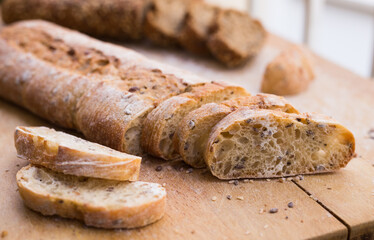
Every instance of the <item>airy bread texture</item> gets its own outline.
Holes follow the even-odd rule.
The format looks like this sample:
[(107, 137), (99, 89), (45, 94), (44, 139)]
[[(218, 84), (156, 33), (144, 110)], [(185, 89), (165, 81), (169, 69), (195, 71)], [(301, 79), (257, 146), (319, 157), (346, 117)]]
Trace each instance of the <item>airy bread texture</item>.
[(195, 54), (202, 55), (211, 55), (207, 45), (207, 42), (210, 35), (217, 15), (220, 10), (223, 11), (220, 8), (203, 2), (195, 2), (190, 5), (187, 11), (187, 15), (185, 20), (185, 24), (180, 34), (179, 39), (182, 46), (191, 52)]
[(270, 62), (267, 66), (263, 77), (261, 89), (262, 92), (270, 93), (280, 95), (290, 95), (297, 94), (306, 90), (310, 84), (314, 79), (314, 73), (311, 58), (306, 51), (299, 47), (294, 46), (282, 52)]
[(43, 166), (58, 172), (78, 176), (82, 176), (100, 178), (114, 180), (125, 180), (134, 181), (138, 180), (141, 161), (140, 157), (130, 155), (116, 151), (98, 144), (92, 143), (77, 137), (45, 127), (17, 127), (15, 131), (15, 145), (18, 157), (26, 159), (33, 164)]
[(277, 110), (289, 113), (299, 113), (292, 105), (287, 102), (284, 98), (269, 94), (259, 94), (252, 96), (240, 97), (225, 101), (220, 104), (212, 103), (207, 104), (187, 114), (179, 124), (175, 135), (178, 141), (173, 142), (177, 145), (175, 147), (182, 158), (186, 163), (196, 168), (201, 168), (206, 166), (204, 158), (204, 154), (209, 136), (214, 126), (225, 117), (240, 107), (247, 106), (252, 109), (270, 109)]
[(142, 148), (148, 153), (154, 156), (162, 158), (166, 160), (171, 160), (178, 157), (173, 144), (174, 135), (178, 125), (185, 115), (204, 104), (212, 102), (217, 102), (217, 103), (242, 96), (248, 96), (249, 94), (242, 87), (223, 85), (225, 84), (212, 83), (208, 83), (193, 88), (189, 91), (183, 94), (167, 99), (150, 112), (144, 121), (142, 137)]
[(149, 8), (151, 0), (114, 0), (110, 1), (94, 0), (62, 0), (6, 0), (1, 4), (2, 16), (5, 23), (11, 23), (17, 21), (31, 19), (42, 19), (53, 22), (66, 27), (78, 30), (91, 35), (121, 40), (140, 40), (143, 36), (143, 27), (145, 15)]
[(343, 126), (333, 120), (321, 115), (301, 114), (289, 114), (278, 111), (266, 110), (254, 110), (248, 107), (243, 107), (230, 114), (218, 123), (213, 129), (208, 141), (207, 147), (204, 154), (206, 163), (213, 175), (221, 179), (256, 178), (265, 178), (317, 173), (333, 171), (345, 166), (353, 157), (355, 150), (355, 140), (353, 134)]
[(144, 28), (145, 33), (148, 38), (154, 43), (161, 46), (167, 47), (178, 46), (179, 44), (178, 37), (181, 31), (184, 24), (184, 20), (189, 6), (192, 2), (198, 1), (200, 0), (153, 0), (151, 8), (147, 13)]
[(150, 60), (130, 50), (90, 38), (76, 32), (42, 21), (24, 21), (2, 28), (0, 35), (0, 96), (15, 103), (52, 122), (62, 127), (75, 129), (83, 133), (88, 140), (105, 145), (117, 150), (133, 154), (141, 154), (140, 142), (142, 122), (147, 114), (163, 100), (185, 92), (192, 87), (208, 81), (188, 73)]
[(44, 215), (58, 215), (62, 217), (81, 220), (88, 226), (103, 228), (133, 228), (147, 225), (161, 219), (164, 214), (166, 202), (166, 191), (162, 186), (156, 183), (139, 182), (123, 182), (90, 178), (78, 177), (54, 172), (45, 168), (30, 165), (19, 170), (16, 177), (20, 194), (26, 206)]
[(229, 67), (234, 67), (242, 64), (250, 58), (256, 55), (260, 50), (265, 42), (266, 32), (264, 28), (260, 22), (251, 18), (248, 14), (234, 10), (226, 10), (224, 11), (220, 11), (215, 22), (214, 27), (213, 34), (209, 37), (208, 44), (211, 53), (220, 61)]

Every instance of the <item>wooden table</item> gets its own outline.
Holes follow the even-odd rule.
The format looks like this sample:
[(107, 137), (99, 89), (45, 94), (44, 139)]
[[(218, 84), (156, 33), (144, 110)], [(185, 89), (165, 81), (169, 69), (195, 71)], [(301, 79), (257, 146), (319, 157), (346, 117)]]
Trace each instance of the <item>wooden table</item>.
[[(316, 79), (307, 92), (287, 98), (302, 111), (317, 111), (332, 116), (354, 132), (357, 142), (357, 158), (353, 159), (346, 168), (336, 173), (311, 176), (306, 176), (302, 182), (289, 181), (281, 183), (276, 180), (258, 180), (246, 183), (242, 181), (237, 185), (216, 179), (206, 170), (195, 170), (191, 173), (185, 173), (188, 167), (180, 162), (166, 162), (156, 159), (144, 158), (141, 173), (141, 180), (166, 183), (168, 198), (167, 210), (164, 218), (158, 222), (147, 227), (131, 230), (104, 230), (86, 227), (77, 221), (67, 220), (57, 217), (45, 217), (24, 207), (17, 191), (15, 174), (26, 162), (17, 158), (13, 142), (13, 130), (18, 125), (47, 125), (44, 121), (14, 105), (0, 100), (0, 230), (9, 233), (4, 239), (190, 239), (364, 239), (374, 239), (374, 141), (367, 136), (369, 129), (374, 128), (374, 83), (360, 77), (321, 58), (316, 56), (315, 61)], [(278, 52), (291, 44), (271, 34), (268, 39), (266, 46), (259, 56), (246, 66), (232, 70), (226, 69), (209, 59), (200, 59), (183, 52), (164, 50), (142, 45), (127, 45), (154, 59), (187, 69), (212, 80), (225, 80), (245, 86), (248, 90), (254, 93), (258, 92), (261, 78), (266, 65)], [(268, 212), (270, 208), (279, 208), (278, 213), (272, 214)], [(160, 165), (164, 167), (161, 172), (156, 172), (155, 168)], [(287, 203), (294, 202), (294, 208), (288, 208)], [(227, 200), (226, 195), (232, 195), (232, 200)], [(212, 201), (212, 197), (216, 197), (217, 201)], [(237, 197), (245, 198), (240, 201)]]

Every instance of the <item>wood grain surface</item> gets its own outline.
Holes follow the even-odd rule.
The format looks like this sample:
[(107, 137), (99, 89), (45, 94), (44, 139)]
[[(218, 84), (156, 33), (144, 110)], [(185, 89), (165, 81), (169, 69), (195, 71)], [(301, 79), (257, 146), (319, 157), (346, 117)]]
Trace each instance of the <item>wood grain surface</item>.
[[(374, 140), (369, 138), (368, 131), (374, 127), (374, 83), (362, 78), (315, 55), (316, 79), (307, 92), (287, 98), (302, 111), (317, 111), (332, 116), (353, 131), (356, 137), (358, 158), (352, 160), (348, 167), (336, 173), (312, 176), (305, 176), (304, 181), (280, 183), (276, 180), (258, 180), (251, 183), (241, 181), (236, 185), (215, 178), (205, 170), (195, 170), (191, 173), (186, 173), (188, 166), (180, 162), (167, 162), (150, 158), (144, 158), (141, 173), (141, 180), (166, 183), (168, 198), (166, 215), (161, 221), (144, 228), (129, 230), (104, 230), (86, 227), (77, 221), (67, 220), (57, 217), (44, 217), (24, 207), (18, 193), (14, 175), (27, 162), (17, 159), (13, 141), (13, 129), (19, 125), (47, 125), (49, 124), (18, 107), (0, 100), (0, 233), (5, 230), (8, 234), (4, 239), (186, 239), (339, 239), (356, 238), (373, 239), (374, 219), (374, 166)], [(290, 46), (288, 42), (271, 34), (264, 49), (256, 59), (240, 68), (229, 70), (208, 59), (200, 59), (183, 52), (159, 49), (145, 45), (126, 45), (154, 59), (183, 68), (213, 80), (224, 80), (242, 85), (253, 93), (258, 92), (262, 75), (267, 63), (282, 50)], [(278, 208), (278, 212), (273, 214), (269, 213), (269, 208)], [(294, 202), (294, 208), (288, 208), (287, 203)], [(156, 166), (163, 166), (160, 172), (155, 171)], [(226, 195), (231, 195), (232, 199), (228, 200)], [(236, 199), (243, 196), (243, 200)], [(216, 201), (211, 200), (216, 196)]]

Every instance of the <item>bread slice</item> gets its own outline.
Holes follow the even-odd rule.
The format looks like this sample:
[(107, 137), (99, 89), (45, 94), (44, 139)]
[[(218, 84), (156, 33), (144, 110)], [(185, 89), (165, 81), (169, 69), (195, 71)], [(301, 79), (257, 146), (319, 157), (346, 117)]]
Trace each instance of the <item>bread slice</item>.
[(148, 154), (168, 160), (174, 159), (179, 156), (175, 152), (173, 142), (174, 134), (179, 123), (183, 118), (186, 115), (193, 110), (207, 103), (213, 102), (217, 102), (217, 103), (237, 97), (250, 95), (242, 87), (230, 86), (214, 83), (208, 83), (193, 88), (188, 92), (182, 94), (168, 99), (159, 105), (147, 115), (143, 125), (142, 138), (142, 147)]
[(248, 14), (233, 10), (228, 10), (220, 11), (216, 20), (214, 28), (215, 28), (214, 34), (212, 34), (208, 41), (208, 46), (212, 54), (220, 61), (228, 67), (233, 67), (241, 64), (258, 53), (262, 47), (264, 43), (266, 35), (266, 31), (260, 22), (251, 18)]
[(214, 126), (226, 116), (240, 107), (247, 106), (252, 109), (270, 109), (277, 110), (289, 113), (299, 113), (295, 108), (282, 97), (269, 94), (259, 94), (252, 96), (240, 97), (225, 101), (220, 104), (212, 103), (207, 104), (187, 114), (179, 124), (175, 135), (178, 140), (174, 142), (176, 148), (184, 161), (191, 166), (198, 168), (205, 167), (204, 154), (209, 136)]
[(288, 95), (297, 94), (306, 90), (314, 78), (314, 73), (312, 63), (310, 57), (306, 51), (299, 47), (294, 46), (282, 52), (269, 63), (266, 68), (263, 78), (261, 88), (261, 92), (271, 93), (281, 95)]
[(58, 172), (66, 174), (115, 180), (125, 180), (134, 181), (138, 180), (141, 161), (140, 157), (130, 155), (116, 151), (98, 144), (92, 143), (77, 137), (45, 127), (17, 127), (15, 131), (15, 145), (18, 157), (25, 159), (36, 165), (40, 165)]
[(108, 180), (80, 177), (54, 172), (45, 168), (29, 165), (19, 170), (16, 176), (19, 192), (26, 206), (44, 215), (58, 215), (62, 217), (81, 220), (88, 226), (103, 228), (132, 228), (144, 226), (159, 220), (164, 214), (166, 202), (166, 191), (162, 186), (156, 183), (138, 182), (124, 182)]
[(22, 20), (33, 19), (41, 19), (56, 23), (60, 25), (86, 33), (94, 36), (122, 40), (140, 40), (143, 36), (143, 26), (146, 13), (150, 5), (150, 0), (119, 0), (111, 1), (91, 0), (87, 1), (67, 0), (62, 1), (58, 0), (5, 0), (2, 5), (2, 16), (5, 23), (10, 23)]
[(264, 178), (330, 172), (346, 166), (353, 156), (355, 151), (355, 139), (351, 132), (335, 121), (322, 115), (304, 114), (291, 114), (269, 110), (254, 110), (248, 107), (243, 107), (230, 114), (218, 123), (213, 129), (208, 141), (207, 147), (204, 154), (206, 163), (213, 175), (221, 179), (258, 178)]
[(185, 24), (180, 34), (179, 39), (182, 46), (191, 52), (195, 54), (202, 55), (210, 55), (210, 52), (208, 48), (207, 43), (209, 36), (211, 32), (217, 15), (221, 8), (203, 2), (194, 2), (188, 8), (186, 17)]
[(144, 28), (145, 35), (154, 43), (160, 46), (167, 47), (174, 47), (179, 45), (178, 37), (183, 27), (186, 14), (188, 7), (191, 2), (198, 1), (200, 0), (154, 0), (151, 9), (147, 12), (146, 17)]

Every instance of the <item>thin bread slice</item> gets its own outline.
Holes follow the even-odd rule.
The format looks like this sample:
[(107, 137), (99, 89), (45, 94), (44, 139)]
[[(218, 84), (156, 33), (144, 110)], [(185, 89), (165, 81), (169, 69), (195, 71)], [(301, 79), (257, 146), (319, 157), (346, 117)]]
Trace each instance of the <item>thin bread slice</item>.
[(207, 43), (209, 36), (211, 32), (217, 15), (220, 9), (219, 7), (202, 2), (193, 2), (188, 8), (186, 17), (185, 24), (180, 34), (179, 39), (182, 46), (191, 52), (195, 54), (202, 55), (210, 55), (210, 52), (208, 48)]
[(212, 54), (220, 61), (228, 67), (234, 67), (242, 64), (250, 58), (254, 56), (259, 52), (263, 45), (266, 37), (266, 31), (260, 22), (251, 18), (248, 14), (234, 10), (230, 10), (219, 11), (214, 28), (214, 34), (211, 35), (208, 41), (208, 46)]
[(89, 142), (77, 137), (45, 127), (17, 127), (15, 131), (15, 146), (17, 150), (17, 155), (21, 158), (26, 159), (33, 164), (40, 165), (58, 172), (78, 176), (92, 177), (115, 180), (125, 180), (134, 181), (138, 180), (141, 161), (141, 157), (139, 157), (116, 151), (98, 144)]
[(277, 110), (289, 113), (299, 113), (295, 108), (282, 97), (269, 94), (259, 94), (252, 96), (240, 97), (225, 101), (220, 104), (212, 103), (207, 104), (187, 114), (180, 123), (175, 134), (178, 141), (175, 142), (178, 152), (184, 161), (188, 164), (196, 168), (201, 168), (206, 166), (204, 159), (204, 154), (209, 136), (214, 126), (226, 116), (240, 107), (247, 106), (253, 109), (270, 109)]
[(54, 172), (45, 168), (29, 165), (19, 170), (16, 176), (19, 192), (26, 206), (44, 215), (57, 215), (62, 217), (81, 220), (88, 226), (103, 228), (132, 228), (144, 226), (163, 218), (166, 202), (166, 191), (162, 186), (156, 183), (138, 182), (124, 182), (91, 178), (80, 177)]
[(230, 114), (218, 123), (213, 129), (204, 154), (206, 163), (213, 175), (221, 179), (258, 178), (264, 178), (330, 172), (346, 166), (353, 156), (355, 151), (355, 139), (351, 132), (335, 121), (322, 115), (302, 114), (291, 114), (270, 110), (254, 110), (248, 107), (243, 107)]
[(191, 2), (198, 1), (200, 0), (153, 0), (152, 3), (151, 9), (147, 12), (144, 27), (144, 32), (146, 36), (154, 43), (160, 46), (167, 47), (174, 47), (179, 45), (178, 37), (183, 27), (186, 14), (188, 7)]
[(207, 83), (193, 88), (188, 92), (182, 94), (168, 99), (159, 105), (147, 115), (143, 125), (142, 136), (142, 146), (144, 151), (154, 156), (169, 160), (174, 159), (179, 156), (175, 151), (173, 140), (174, 134), (179, 123), (185, 115), (204, 104), (212, 102), (220, 102), (242, 96), (247, 96), (249, 95), (243, 87), (231, 86), (215, 83)]

